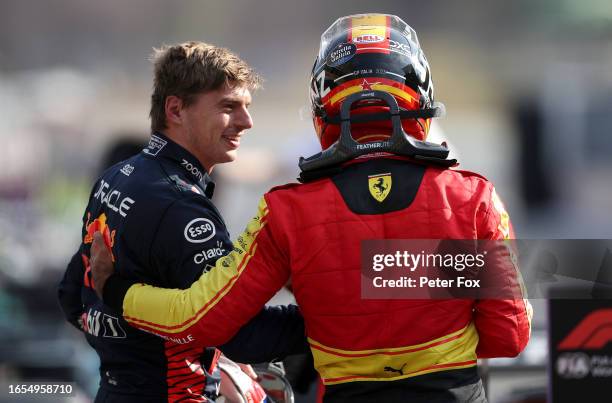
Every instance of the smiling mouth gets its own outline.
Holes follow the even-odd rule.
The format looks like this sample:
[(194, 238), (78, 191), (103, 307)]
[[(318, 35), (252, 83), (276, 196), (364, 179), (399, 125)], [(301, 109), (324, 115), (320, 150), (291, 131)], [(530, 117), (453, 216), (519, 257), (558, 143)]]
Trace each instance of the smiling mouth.
[(238, 136), (223, 136), (224, 140), (228, 143), (231, 149), (237, 149), (240, 145), (240, 137)]

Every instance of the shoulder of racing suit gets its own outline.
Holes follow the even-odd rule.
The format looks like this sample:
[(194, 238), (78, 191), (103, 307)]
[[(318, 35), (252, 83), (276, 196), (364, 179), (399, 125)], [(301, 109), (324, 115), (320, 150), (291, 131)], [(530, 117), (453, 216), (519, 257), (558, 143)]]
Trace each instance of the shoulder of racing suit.
[[(306, 199), (312, 199), (313, 205), (320, 205), (322, 197), (328, 198), (338, 191), (349, 209), (357, 214), (383, 214), (402, 210), (412, 204), (418, 191), (445, 195), (439, 200), (450, 200), (454, 208), (471, 208), (489, 198), (493, 186), (485, 177), (473, 172), (427, 164), (393, 156), (384, 156), (366, 159), (323, 171), (303, 183), (295, 183), (274, 187), (265, 195), (269, 202), (279, 197), (283, 199), (282, 205), (292, 205)], [(446, 207), (441, 205), (437, 208)]]
[(203, 167), (193, 155), (161, 134), (155, 133), (148, 146), (139, 154), (107, 170), (98, 183), (99, 191), (93, 193), (121, 194), (115, 198), (124, 198), (119, 204), (129, 204), (129, 208), (113, 213), (117, 203), (111, 196), (100, 197), (97, 203), (93, 202), (93, 211), (101, 208), (109, 213), (107, 222), (115, 226), (118, 235), (122, 234), (119, 255), (117, 263), (137, 280), (171, 287), (186, 288), (198, 277), (206, 266), (231, 250), (231, 242), (223, 219), (211, 200), (214, 184)]
[(286, 189), (291, 189), (299, 187), (304, 185), (301, 183), (288, 183), (286, 184), (275, 186), (269, 189), (267, 193), (269, 193)]

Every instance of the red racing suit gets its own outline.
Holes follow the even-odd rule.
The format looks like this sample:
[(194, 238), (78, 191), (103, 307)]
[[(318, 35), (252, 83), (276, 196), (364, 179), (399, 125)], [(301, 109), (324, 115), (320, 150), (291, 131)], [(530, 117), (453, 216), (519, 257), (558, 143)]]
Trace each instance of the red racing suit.
[[(294, 293), (304, 318), (315, 365), (326, 388), (325, 401), (433, 401), (486, 401), (476, 369), (477, 358), (517, 356), (527, 344), (530, 334), (531, 307), (525, 299), (371, 300), (361, 298), (360, 241), (367, 239), (503, 239), (512, 237), (509, 218), (491, 183), (475, 173), (418, 164), (399, 158), (374, 158), (345, 166), (329, 176), (303, 184), (290, 184), (272, 189), (261, 199), (257, 215), (234, 243), (234, 251), (217, 262), (217, 268), (205, 273), (187, 290), (168, 290), (140, 284), (128, 288), (121, 278), (112, 275), (103, 291), (105, 300), (123, 301), (123, 317), (132, 325), (159, 335), (187, 339), (202, 345), (218, 345), (230, 338), (280, 288), (291, 278)], [(388, 195), (381, 202), (374, 197), (368, 185), (369, 177), (390, 176)]]

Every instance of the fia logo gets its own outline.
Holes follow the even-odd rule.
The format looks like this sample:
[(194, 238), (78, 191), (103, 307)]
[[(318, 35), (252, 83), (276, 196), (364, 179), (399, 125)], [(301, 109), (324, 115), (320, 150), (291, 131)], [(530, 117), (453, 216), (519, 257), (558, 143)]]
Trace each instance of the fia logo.
[(556, 372), (560, 377), (568, 379), (578, 379), (586, 377), (590, 371), (590, 360), (589, 356), (583, 353), (564, 353), (559, 356), (556, 363)]

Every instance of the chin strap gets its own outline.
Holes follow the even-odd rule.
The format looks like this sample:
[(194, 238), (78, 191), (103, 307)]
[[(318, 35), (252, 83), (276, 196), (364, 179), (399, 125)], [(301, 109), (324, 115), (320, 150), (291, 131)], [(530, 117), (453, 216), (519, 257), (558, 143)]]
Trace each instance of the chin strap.
[[(302, 172), (301, 176), (310, 172), (325, 170), (365, 154), (384, 152), (405, 156), (430, 163), (446, 166), (453, 166), (458, 162), (454, 159), (447, 159), (449, 150), (446, 146), (418, 140), (406, 134), (401, 124), (401, 118), (427, 118), (443, 116), (445, 110), (443, 104), (435, 102), (432, 108), (417, 110), (400, 110), (397, 100), (390, 94), (382, 91), (375, 90), (373, 91), (362, 91), (348, 96), (342, 104), (338, 122), (341, 126), (339, 139), (328, 148), (308, 158), (300, 157), (299, 166)], [(392, 134), (388, 140), (365, 143), (356, 142), (351, 134), (351, 124), (379, 120), (384, 120), (391, 119), (393, 129)], [(389, 112), (351, 116), (351, 106), (358, 101), (376, 99), (384, 101), (389, 107)], [(328, 120), (336, 120), (337, 116), (331, 117), (327, 116)]]

